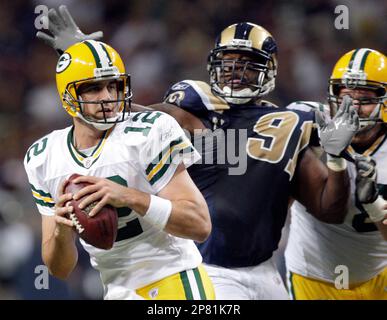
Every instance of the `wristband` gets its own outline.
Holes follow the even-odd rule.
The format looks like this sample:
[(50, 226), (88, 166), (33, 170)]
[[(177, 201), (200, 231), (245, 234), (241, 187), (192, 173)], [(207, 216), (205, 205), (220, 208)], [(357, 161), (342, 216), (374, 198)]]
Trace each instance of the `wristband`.
[(330, 154), (327, 154), (327, 167), (333, 171), (338, 172), (346, 170), (347, 166), (347, 162), (344, 158), (331, 156)]
[(363, 204), (363, 206), (370, 218), (373, 222), (378, 222), (384, 219), (384, 218), (387, 213), (387, 209), (384, 209), (387, 203), (387, 201), (385, 200), (379, 195), (375, 201), (371, 203), (367, 204)]
[(157, 228), (163, 230), (167, 223), (172, 211), (172, 203), (171, 201), (154, 195), (150, 195), (150, 204), (148, 209), (146, 213), (143, 217), (145, 220)]

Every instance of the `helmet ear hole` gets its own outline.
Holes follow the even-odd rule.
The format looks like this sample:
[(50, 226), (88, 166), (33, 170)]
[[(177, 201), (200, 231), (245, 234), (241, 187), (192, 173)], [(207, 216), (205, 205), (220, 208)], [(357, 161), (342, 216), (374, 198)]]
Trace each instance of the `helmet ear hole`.
[(385, 97), (386, 95), (386, 88), (379, 88), (374, 92), (376, 92), (376, 96), (379, 97)]
[(340, 92), (340, 90), (345, 86), (337, 84), (333, 84), (332, 87), (332, 91), (335, 96), (339, 96)]
[(72, 117), (76, 117), (77, 113), (78, 112), (80, 107), (78, 102), (77, 104), (76, 100), (77, 100), (74, 96), (74, 94), (76, 94), (72, 84), (69, 84), (69, 85), (61, 96), (62, 98), (62, 105), (66, 112), (70, 114)]

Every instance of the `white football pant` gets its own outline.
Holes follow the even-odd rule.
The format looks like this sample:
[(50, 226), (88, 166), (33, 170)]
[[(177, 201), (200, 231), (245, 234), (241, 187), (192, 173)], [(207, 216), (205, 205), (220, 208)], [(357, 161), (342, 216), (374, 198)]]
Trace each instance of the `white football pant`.
[(225, 268), (213, 265), (205, 264), (205, 267), (213, 283), (217, 300), (288, 300), (289, 298), (286, 288), (272, 258), (256, 266), (237, 268)]

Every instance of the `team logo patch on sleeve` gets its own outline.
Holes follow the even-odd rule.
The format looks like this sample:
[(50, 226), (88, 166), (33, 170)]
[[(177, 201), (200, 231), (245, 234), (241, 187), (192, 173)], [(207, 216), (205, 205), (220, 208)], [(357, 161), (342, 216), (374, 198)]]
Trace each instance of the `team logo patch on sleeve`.
[(183, 90), (187, 89), (190, 85), (190, 84), (182, 82), (180, 82), (175, 84), (170, 88), (173, 90)]

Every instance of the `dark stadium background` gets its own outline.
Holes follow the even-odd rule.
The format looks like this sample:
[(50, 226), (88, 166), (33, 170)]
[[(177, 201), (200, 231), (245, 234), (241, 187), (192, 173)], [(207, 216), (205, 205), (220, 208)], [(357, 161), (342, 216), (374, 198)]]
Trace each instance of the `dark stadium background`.
[[(40, 216), (34, 204), (22, 162), (26, 150), (32, 142), (56, 128), (64, 127), (70, 123), (69, 118), (60, 105), (55, 86), (55, 66), (57, 57), (55, 52), (35, 39), (35, 7), (40, 4), (57, 7), (61, 4), (66, 4), (85, 34), (99, 30), (104, 30), (104, 41), (109, 43), (120, 52), (131, 74), (135, 103), (150, 104), (160, 101), (169, 85), (183, 79), (207, 80), (206, 63), (207, 56), (217, 34), (229, 24), (241, 21), (248, 21), (262, 25), (271, 32), (277, 42), (279, 50), (279, 73), (275, 92), (271, 97), (273, 102), (282, 105), (298, 100), (324, 100), (329, 75), (335, 61), (344, 53), (356, 47), (370, 47), (386, 53), (387, 1), (363, 0), (260, 1), (226, 0), (220, 1), (198, 0), (136, 0), (132, 1), (104, 0), (57, 0), (43, 1), (8, 0), (0, 2), (0, 238), (0, 299), (101, 299), (101, 289), (98, 274), (89, 267), (88, 256), (81, 250), (78, 266), (67, 283), (50, 278), (48, 290), (37, 290), (34, 285), (38, 273), (34, 273), (36, 267), (42, 264), (40, 256)], [(334, 10), (337, 5), (346, 5), (349, 9), (349, 30), (338, 30), (333, 26), (336, 16)], [(283, 271), (281, 252), (276, 257)]]

